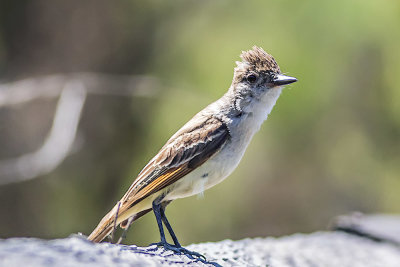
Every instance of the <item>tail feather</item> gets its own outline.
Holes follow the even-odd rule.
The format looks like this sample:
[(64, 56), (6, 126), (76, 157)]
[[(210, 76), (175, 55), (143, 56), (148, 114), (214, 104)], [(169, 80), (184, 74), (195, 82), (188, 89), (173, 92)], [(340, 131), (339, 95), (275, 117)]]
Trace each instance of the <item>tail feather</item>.
[(96, 228), (89, 236), (88, 239), (89, 240), (93, 242), (99, 243), (100, 242), (105, 238), (112, 232), (113, 228), (113, 226), (109, 226), (99, 229)]
[[(118, 203), (100, 222), (98, 225), (89, 236), (87, 239), (94, 242), (100, 242), (108, 236), (113, 231), (114, 225), (118, 226), (118, 224), (121, 228), (125, 228), (128, 227), (128, 219), (125, 220), (120, 222), (119, 223), (119, 219), (115, 225), (116, 214), (118, 209)], [(153, 209), (147, 209), (142, 211), (141, 211), (131, 216), (132, 217), (131, 223), (136, 220), (138, 219)]]
[(114, 227), (114, 222), (116, 218), (116, 214), (118, 209), (119, 204), (117, 204), (108, 214), (104, 216), (104, 217), (90, 235), (89, 234), (88, 240), (95, 242), (100, 242), (109, 235), (112, 231)]

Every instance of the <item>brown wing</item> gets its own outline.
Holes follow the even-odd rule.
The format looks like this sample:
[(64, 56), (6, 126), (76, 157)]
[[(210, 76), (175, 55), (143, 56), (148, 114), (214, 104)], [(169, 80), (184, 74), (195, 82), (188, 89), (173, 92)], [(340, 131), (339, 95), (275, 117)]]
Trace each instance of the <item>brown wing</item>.
[(203, 120), (191, 127), (184, 127), (168, 141), (166, 145), (160, 150), (156, 157), (151, 160), (139, 174), (137, 178), (128, 191), (122, 199), (122, 203), (129, 202), (131, 207), (143, 199), (175, 182), (199, 166), (217, 152), (227, 140), (229, 136), (229, 131), (226, 125), (218, 119), (214, 118), (203, 119)]
[(199, 166), (221, 149), (229, 138), (229, 131), (226, 125), (220, 120), (216, 118), (204, 118), (196, 116), (170, 139), (153, 159), (145, 166), (119, 203), (119, 208), (115, 207), (104, 217), (88, 239), (99, 243), (112, 229), (117, 211), (119, 216), (144, 199), (170, 185), (186, 175)]

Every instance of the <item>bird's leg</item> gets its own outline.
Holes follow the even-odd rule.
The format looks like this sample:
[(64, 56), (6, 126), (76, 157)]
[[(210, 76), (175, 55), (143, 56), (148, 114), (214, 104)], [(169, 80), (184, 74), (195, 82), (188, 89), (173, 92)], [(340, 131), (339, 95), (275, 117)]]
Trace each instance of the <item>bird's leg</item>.
[(161, 205), (158, 201), (157, 199), (153, 201), (152, 205), (154, 214), (155, 214), (156, 219), (160, 234), (161, 242), (155, 244), (160, 245), (164, 247), (167, 245), (169, 245), (166, 240), (164, 231), (162, 223), (161, 209)]
[[(166, 216), (165, 215), (165, 205), (160, 204), (156, 202), (153, 202), (153, 210), (155, 214), (159, 228), (160, 232), (161, 240), (161, 242), (156, 244), (159, 246), (163, 246), (166, 249), (171, 250), (177, 253), (186, 255), (187, 256), (192, 259), (199, 259), (203, 261), (207, 261), (206, 260), (205, 256), (204, 256), (199, 253), (192, 251), (186, 249), (181, 246), (174, 232), (173, 231), (171, 226)], [(162, 223), (163, 222), (171, 236), (174, 242), (174, 245), (167, 243), (166, 240)]]
[(161, 206), (160, 210), (161, 218), (169, 233), (172, 238), (175, 245), (178, 248), (182, 247), (179, 242), (168, 220), (165, 214), (165, 206)]

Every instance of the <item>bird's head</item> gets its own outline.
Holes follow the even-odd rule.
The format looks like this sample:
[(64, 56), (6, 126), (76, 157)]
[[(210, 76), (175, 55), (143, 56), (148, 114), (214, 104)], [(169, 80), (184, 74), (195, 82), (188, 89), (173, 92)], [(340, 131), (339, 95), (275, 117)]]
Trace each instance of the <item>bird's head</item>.
[(240, 57), (241, 57), (242, 61), (236, 61), (237, 66), (234, 70), (234, 75), (231, 88), (236, 96), (241, 100), (240, 105), (244, 108), (248, 105), (252, 104), (253, 100), (258, 101), (265, 101), (272, 97), (279, 96), (282, 86), (298, 81), (297, 79), (282, 74), (278, 65), (274, 58), (260, 47), (254, 46), (251, 50), (243, 51)]

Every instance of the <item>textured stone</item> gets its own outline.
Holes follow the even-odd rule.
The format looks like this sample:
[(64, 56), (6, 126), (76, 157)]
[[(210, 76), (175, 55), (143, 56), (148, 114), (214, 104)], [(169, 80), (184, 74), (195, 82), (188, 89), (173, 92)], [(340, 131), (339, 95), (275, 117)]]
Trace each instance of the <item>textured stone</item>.
[(366, 215), (356, 214), (349, 216), (340, 216), (333, 228), (341, 231), (325, 232), (318, 232), (310, 234), (299, 234), (278, 238), (263, 238), (247, 239), (236, 241), (227, 240), (211, 243), (194, 244), (186, 247), (187, 249), (196, 251), (206, 256), (209, 262), (207, 263), (191, 259), (183, 255), (178, 255), (155, 246), (145, 247), (118, 245), (107, 243), (91, 243), (82, 236), (74, 235), (68, 238), (53, 240), (44, 240), (32, 238), (20, 238), (0, 239), (0, 267), (22, 267), (55, 266), (59, 267), (74, 266), (96, 267), (109, 266), (121, 267), (127, 266), (252, 266), (295, 267), (359, 267), (400, 267), (400, 217), (392, 215)]
[(370, 238), (377, 241), (382, 241), (392, 243), (400, 246), (400, 215), (373, 214), (375, 215), (365, 215), (361, 213), (354, 213), (350, 215), (342, 216), (338, 217), (333, 227), (334, 230), (338, 230), (365, 237)]
[[(227, 240), (214, 243), (206, 243), (190, 245), (186, 248), (205, 254), (208, 260), (223, 266), (291, 266), (308, 266), (312, 267), (319, 266), (364, 267), (375, 266), (396, 267), (400, 266), (400, 248), (389, 243), (378, 242), (365, 238), (341, 232), (318, 232), (311, 234), (300, 234), (279, 238), (259, 238), (236, 241)], [(117, 245), (106, 243), (94, 244), (81, 237), (73, 236), (68, 238), (49, 241), (31, 238), (13, 238), (0, 240), (0, 266), (20, 267), (24, 265), (33, 267), (38, 266), (121, 266), (213, 266), (186, 257), (182, 255), (177, 255), (154, 246), (145, 248), (133, 246)]]

